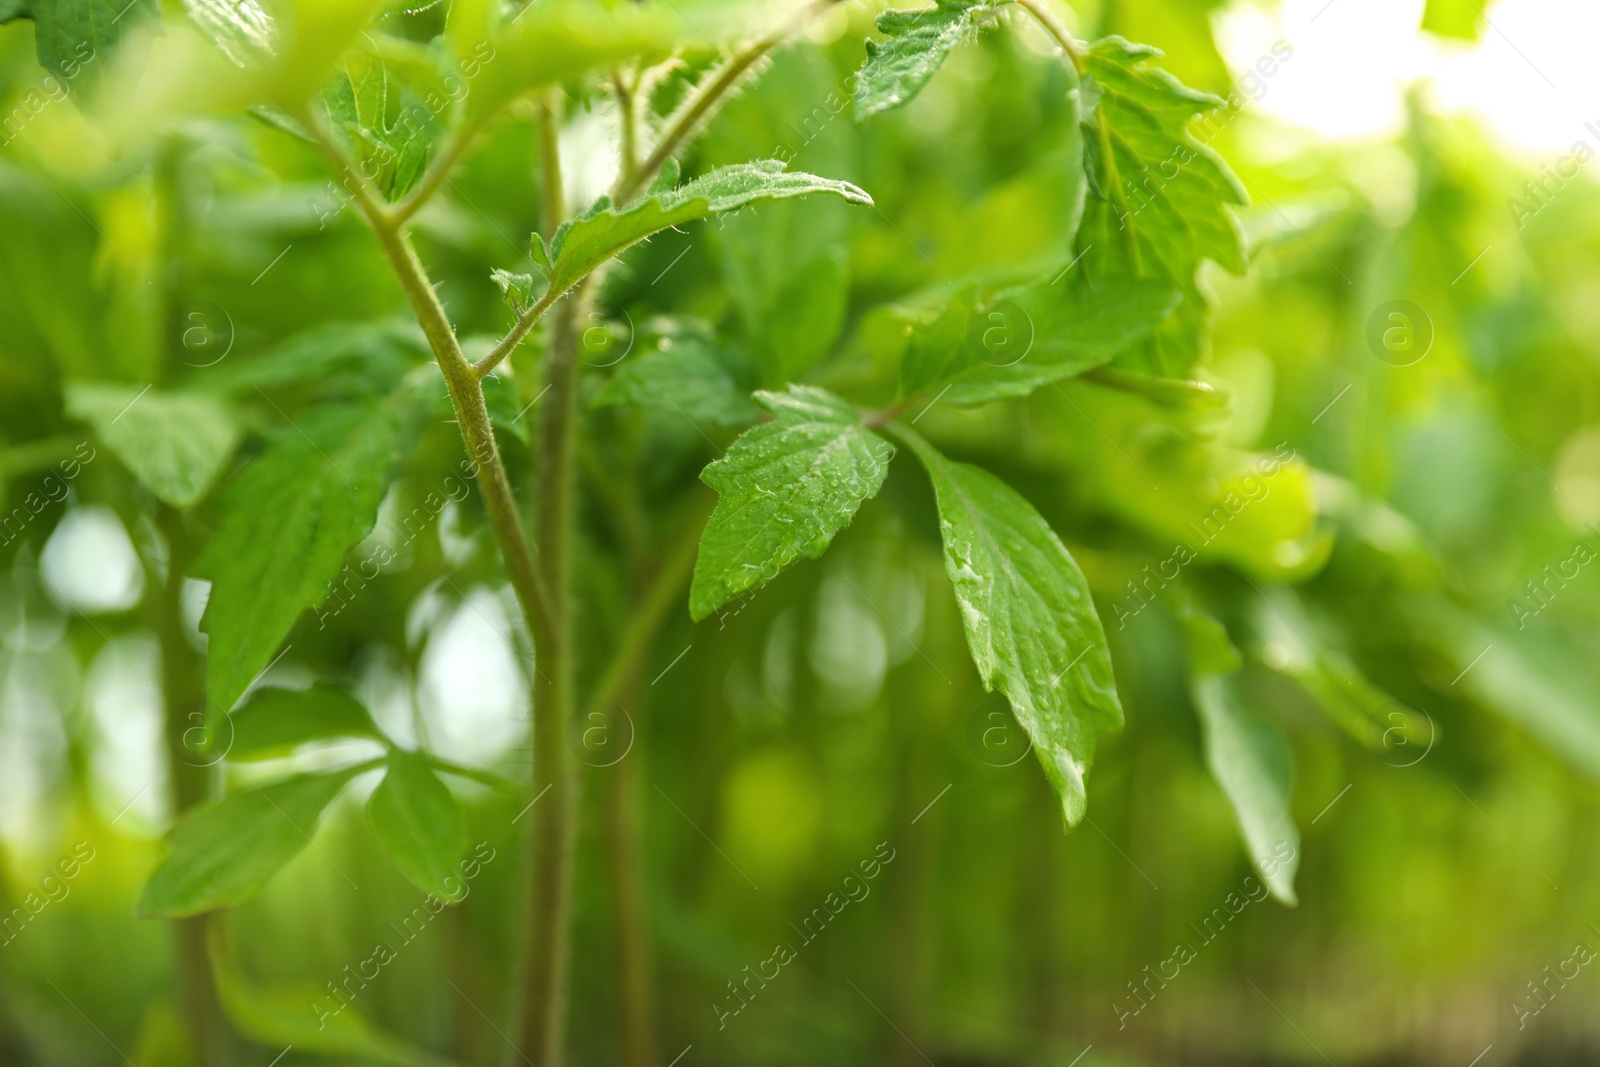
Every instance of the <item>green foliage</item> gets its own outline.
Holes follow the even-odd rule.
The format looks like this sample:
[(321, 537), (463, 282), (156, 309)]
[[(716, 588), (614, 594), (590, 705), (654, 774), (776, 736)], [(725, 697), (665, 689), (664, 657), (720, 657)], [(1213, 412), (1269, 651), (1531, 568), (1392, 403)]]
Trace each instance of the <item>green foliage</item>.
[(278, 871), (311, 843), (322, 813), (356, 773), (355, 768), (332, 772), (299, 775), (264, 787), (247, 786), (217, 802), (187, 814), (172, 831), (169, 855), (152, 875), (137, 905), (138, 914), (153, 918), (175, 918), (238, 905), (249, 899)]
[(1105, 638), (1081, 570), (1048, 524), (1025, 499), (986, 470), (946, 459), (912, 431), (897, 431), (923, 462), (938, 500), (946, 572), (955, 589), (970, 652), (986, 688), (997, 689), (1008, 698), (1058, 796), (1067, 826), (1077, 825), (1088, 807), (1085, 780), (1098, 734), (1122, 728), (1123, 717)]
[(178, 509), (191, 508), (206, 496), (237, 448), (242, 433), (236, 416), (215, 396), (191, 392), (171, 392), (115, 384), (82, 382), (69, 385), (66, 397), (68, 414), (89, 424), (100, 441), (158, 498)]
[(416, 400), (402, 393), (377, 403), (333, 405), (280, 432), (266, 451), (247, 466), (226, 492), (221, 525), (195, 570), (214, 584), (201, 626), (209, 636), (207, 703), (210, 716), (226, 714), (251, 682), (270, 663), (301, 611), (321, 603), (347, 552), (373, 529), (377, 511), (413, 416)]
[(345, 689), (318, 682), (304, 691), (270, 687), (257, 688), (229, 717), (232, 738), (225, 753), (229, 760), (242, 762), (278, 758), (305, 744), (344, 738), (384, 739), (365, 706)]
[[(1371, 980), (1299, 1004), (1296, 964), (1340, 943), (1350, 960), (1383, 959), (1399, 991), (1518, 989), (1573, 932), (1543, 923), (1600, 902), (1591, 811), (1600, 762), (1595, 662), (1600, 383), (1586, 349), (1594, 196), (1554, 176), (1524, 205), (1529, 163), (1504, 159), (1464, 115), (1437, 121), (1414, 93), (1402, 138), (1328, 146), (1271, 118), (1265, 55), (1217, 111), (1229, 75), (1210, 30), (1245, 16), (1211, 0), (1131, 0), (1094, 13), (1055, 1), (949, 0), (868, 20), (845, 5), (679, 0), (175, 1), (99, 22), (103, 5), (0, 0), (0, 82), (13, 88), (0, 149), (0, 728), (7, 745), (0, 942), (21, 1012), (0, 1010), (0, 1062), (234, 1065), (210, 1044), (285, 1063), (483, 1064), (510, 1046), (557, 1065), (511, 1023), (568, 998), (568, 1063), (666, 1062), (680, 1033), (704, 1062), (869, 1062), (891, 1044), (939, 1059), (1092, 1063), (1182, 1045), (1207, 1062), (1265, 1062), (1284, 1053), (1263, 1035), (1291, 1018), (1338, 1063), (1412, 1056), (1420, 1039), (1371, 1036)], [(1404, 368), (1367, 348), (1372, 305), (1401, 297), (1434, 344)], [(851, 909), (795, 971), (740, 948), (813, 931)], [(1174, 1035), (1249, 975), (1245, 1025)], [(1472, 37), (1482, 12), (1430, 1), (1429, 32)], [(210, 921), (209, 975), (195, 932), (129, 917), (182, 918), (248, 902)], [(1046, 13), (1163, 45), (1077, 40)], [(1195, 971), (1164, 935), (1227, 940)], [(571, 997), (543, 953), (571, 932)], [(886, 477), (897, 444), (917, 452), (928, 476)], [(36, 858), (56, 840), (76, 842), (39, 882)], [(187, 1013), (211, 980), (222, 1015)], [(1064, 988), (1092, 1013), (1055, 1011)]]
[(690, 592), (690, 615), (702, 619), (729, 600), (772, 579), (796, 559), (818, 557), (841, 528), (847, 525), (863, 501), (876, 495), (886, 475), (894, 447), (863, 425), (858, 410), (825, 390), (794, 385), (785, 394), (757, 393), (756, 398), (776, 419), (745, 432), (722, 458), (706, 468), (701, 478), (719, 493), (719, 501), (703, 533)]
[(913, 99), (940, 68), (952, 50), (972, 36), (975, 28), (1009, 0), (936, 0), (935, 8), (886, 11), (876, 17), (877, 29), (888, 36), (882, 41), (867, 41), (868, 60), (859, 73), (855, 89), (855, 113), (859, 122), (879, 113), (899, 107)]
[(396, 749), (387, 756), (387, 772), (368, 802), (367, 815), (377, 838), (402, 872), (416, 885), (444, 900), (455, 900), (464, 895), (457, 862), (468, 847), (465, 816), (459, 803), (431, 768), (424, 755)]

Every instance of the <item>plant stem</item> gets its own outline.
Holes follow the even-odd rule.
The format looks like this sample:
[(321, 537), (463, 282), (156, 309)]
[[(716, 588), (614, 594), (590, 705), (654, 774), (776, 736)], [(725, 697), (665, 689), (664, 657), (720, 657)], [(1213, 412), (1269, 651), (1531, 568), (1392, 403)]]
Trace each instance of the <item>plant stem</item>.
[(1018, 5), (1030, 13), (1061, 46), (1077, 72), (1083, 74), (1085, 67), (1085, 52), (1083, 47), (1057, 18), (1043, 6), (1042, 0), (1017, 0)]
[(83, 438), (69, 435), (64, 435), (0, 448), (0, 472), (11, 475), (23, 474), (47, 468), (73, 456), (76, 448), (83, 443)]
[[(554, 306), (546, 365), (548, 400), (541, 412), (537, 436), (537, 535), (545, 582), (550, 594), (550, 632), (535, 683), (533, 790), (543, 798), (534, 811), (531, 841), (532, 909), (524, 950), (526, 988), (522, 1046), (541, 1067), (559, 1067), (564, 1059), (573, 864), (577, 825), (577, 765), (566, 745), (567, 723), (574, 710), (575, 666), (571, 641), (570, 552), (572, 526), (577, 387), (577, 306), (582, 296), (573, 293)], [(561, 180), (558, 100), (548, 98), (539, 112), (542, 194), (545, 228), (552, 234), (565, 215)]]
[[(161, 691), (164, 705), (165, 733), (174, 813), (181, 814), (209, 800), (211, 774), (207, 767), (195, 764), (195, 753), (185, 742), (185, 734), (204, 720), (204, 666), (183, 632), (181, 599), (184, 578), (193, 560), (182, 516), (165, 504), (158, 506), (158, 522), (167, 544), (166, 572), (152, 600), (152, 624), (161, 654)], [(197, 1065), (214, 1067), (226, 1061), (228, 1038), (215, 991), (215, 984), (207, 945), (211, 916), (199, 915), (172, 922), (179, 997)], [(152, 584), (163, 577), (151, 570)]]
[(520, 787), (498, 775), (431, 755), (426, 758), (434, 769), (443, 773), (468, 779), (497, 790), (508, 792), (520, 793)]
[(614, 73), (612, 83), (619, 108), (620, 143), (619, 148), (619, 182), (630, 183), (638, 170), (639, 117), (638, 82), (637, 74), (630, 76), (620, 69)]
[(446, 382), (467, 451), (473, 462), (488, 517), (512, 584), (535, 641), (537, 656), (550, 654), (537, 641), (541, 633), (549, 634), (552, 605), (525, 535), (510, 483), (492, 429), (481, 383), (464, 355), (446, 314), (407, 235), (391, 225), (374, 223), (374, 230), (425, 333)]
[(623, 1067), (659, 1067), (659, 1051), (653, 983), (653, 966), (643, 872), (644, 850), (639, 815), (644, 753), (642, 740), (643, 690), (637, 668), (617, 694), (626, 697), (636, 713), (632, 751), (607, 773), (605, 784), (605, 839), (609, 863), (620, 1041)]
[(548, 290), (536, 303), (520, 316), (505, 338), (500, 341), (490, 353), (472, 366), (472, 371), (477, 378), (481, 379), (486, 376), (516, 348), (527, 334), (543, 317), (553, 304), (569, 290), (558, 291), (552, 288)]

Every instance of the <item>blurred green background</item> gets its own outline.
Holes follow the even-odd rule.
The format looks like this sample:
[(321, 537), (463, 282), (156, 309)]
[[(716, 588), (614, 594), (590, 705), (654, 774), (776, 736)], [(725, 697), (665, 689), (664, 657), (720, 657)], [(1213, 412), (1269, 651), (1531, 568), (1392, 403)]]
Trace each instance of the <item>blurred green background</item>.
[[(1085, 823), (1070, 834), (1002, 699), (981, 692), (942, 567), (927, 480), (904, 463), (823, 560), (798, 565), (731, 614), (694, 625), (675, 609), (640, 685), (586, 753), (572, 1062), (618, 1063), (612, 805), (638, 823), (662, 1065), (1575, 1064), (1600, 1063), (1600, 854), (1600, 578), (1600, 242), (1592, 7), (1553, 1), (1450, 2), (1106, 0), (1060, 11), (1081, 38), (1113, 33), (1157, 45), (1184, 82), (1231, 97), (1210, 138), (1246, 183), (1249, 274), (1204, 273), (1215, 303), (1212, 349), (1193, 371), (1224, 399), (1162, 401), (1080, 380), (976, 412), (934, 406), (917, 425), (949, 452), (997, 470), (1048, 518), (1088, 573), (1112, 646), (1128, 727), (1100, 745)], [(66, 409), (66, 381), (207, 382), (235, 398), (248, 442), (330, 391), (359, 388), (388, 348), (337, 339), (342, 358), (313, 389), (271, 376), (308, 329), (406, 321), (398, 286), (311, 150), (247, 116), (201, 119), (120, 155), (46, 82), (27, 22), (0, 26), (0, 446), (0, 911), (0, 1064), (185, 1063), (171, 929), (130, 916), (171, 814), (183, 753), (162, 722), (163, 667), (196, 650), (204, 584), (167, 582), (174, 522)], [(747, 351), (813, 349), (809, 379), (878, 402), (901, 348), (894, 304), (946, 274), (1000, 273), (1045, 256), (1064, 221), (1051, 152), (1066, 135), (1060, 69), (1044, 36), (1020, 22), (962, 48), (915, 103), (861, 128), (842, 105), (877, 8), (856, 3), (825, 17), (716, 118), (687, 169), (793, 152), (795, 167), (859, 183), (878, 204), (784, 203), (655, 239), (610, 278), (585, 345), (595, 389), (664, 313), (697, 315)], [(350, 680), (387, 729), (455, 759), (526, 778), (526, 657), (476, 495), (449, 500), (414, 538), (399, 517), (451, 483), (462, 449), (437, 419), (379, 518), (399, 558), (337, 613), (304, 616), (273, 681)], [(426, 1062), (405, 1051), (318, 1052), (308, 1005), (420, 903), (362, 828), (359, 788), (265, 893), (222, 921), (221, 979), (245, 1064)], [(439, 914), (356, 998), (355, 1008), (406, 1048), (455, 1049), (447, 1063), (516, 1063), (501, 1023), (510, 999), (525, 800), (466, 785), (472, 840), (493, 851), (462, 905)], [(1247, 658), (1238, 693), (1287, 742), (1300, 840), (1295, 908), (1261, 897), (1227, 799), (1208, 773), (1184, 637), (1192, 604), (1220, 617)], [(640, 514), (675, 508), (733, 430), (609, 406), (594, 410), (582, 618), (597, 636), (616, 633), (629, 544), (663, 536)], [(420, 228), (420, 243), (462, 334), (491, 337), (507, 322), (488, 270), (521, 262), (538, 219), (530, 125), (498, 125)], [(1296, 457), (1146, 610), (1132, 590), (1265, 455)], [(604, 189), (615, 126), (599, 100), (574, 93), (564, 137), (575, 203)], [(384, 16), (389, 33), (425, 35), (435, 7)], [(782, 943), (793, 951), (775, 979), (740, 986)], [(295, 767), (326, 766), (349, 748), (293, 756)]]

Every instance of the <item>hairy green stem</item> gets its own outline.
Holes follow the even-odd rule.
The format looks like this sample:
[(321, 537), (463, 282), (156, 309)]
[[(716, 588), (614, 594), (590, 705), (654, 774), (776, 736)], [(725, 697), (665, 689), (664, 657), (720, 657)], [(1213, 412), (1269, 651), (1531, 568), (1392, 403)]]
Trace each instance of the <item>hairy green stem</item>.
[[(542, 1067), (559, 1067), (564, 1060), (571, 930), (572, 880), (577, 829), (577, 764), (567, 747), (567, 723), (574, 710), (575, 668), (572, 648), (570, 554), (573, 520), (577, 385), (577, 308), (581, 294), (564, 297), (553, 309), (545, 367), (546, 389), (537, 430), (537, 534), (544, 579), (550, 595), (550, 653), (543, 654), (535, 682), (533, 788), (539, 800), (532, 814), (531, 867), (533, 874), (530, 917), (523, 955), (526, 985), (523, 1019), (523, 1048)], [(560, 102), (552, 97), (539, 111), (542, 199), (545, 229), (552, 234), (565, 216), (559, 148)]]
[(639, 103), (637, 74), (630, 76), (620, 69), (613, 74), (612, 85), (619, 108), (619, 182), (627, 183), (632, 181), (639, 168), (638, 148), (639, 142)]
[(634, 708), (633, 749), (605, 775), (604, 833), (610, 879), (619, 1029), (622, 1067), (659, 1067), (660, 1062), (653, 980), (653, 963), (644, 882), (644, 846), (640, 823), (640, 783), (644, 781), (642, 731), (644, 688), (636, 668), (617, 692)]

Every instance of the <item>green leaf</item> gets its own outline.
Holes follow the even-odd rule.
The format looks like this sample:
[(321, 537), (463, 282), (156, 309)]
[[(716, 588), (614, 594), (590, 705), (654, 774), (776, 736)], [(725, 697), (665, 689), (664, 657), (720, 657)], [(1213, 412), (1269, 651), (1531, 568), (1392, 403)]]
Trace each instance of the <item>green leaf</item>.
[(1116, 275), (1162, 278), (1184, 295), (1181, 310), (1153, 337), (1149, 352), (1132, 368), (1167, 375), (1184, 374), (1200, 354), (1206, 302), (1195, 283), (1195, 273), (1203, 259), (1211, 259), (1236, 274), (1245, 271), (1246, 255), (1242, 231), (1230, 207), (1249, 203), (1243, 186), (1221, 158), (1196, 137), (1191, 122), (1224, 104), (1220, 98), (1188, 88), (1149, 60), (1161, 57), (1159, 50), (1111, 36), (1089, 47), (1083, 83), (1085, 166), (1091, 188), (1078, 238), (1085, 273), (1093, 277)]
[(201, 626), (210, 636), (208, 655), (208, 711), (213, 715), (224, 714), (272, 659), (302, 610), (323, 602), (330, 581), (338, 574), (346, 552), (370, 533), (398, 456), (406, 417), (393, 400), (375, 405), (343, 404), (306, 414), (243, 470), (227, 491), (220, 529), (195, 566), (195, 574), (214, 583)]
[(336, 772), (300, 775), (262, 787), (247, 787), (183, 816), (171, 833), (169, 855), (152, 875), (136, 907), (139, 916), (150, 918), (175, 918), (242, 904), (311, 842), (322, 812), (358, 771), (345, 769)]
[(936, 7), (917, 10), (889, 10), (876, 17), (876, 28), (888, 36), (883, 41), (867, 41), (868, 59), (857, 75), (855, 93), (856, 121), (863, 121), (878, 113), (900, 107), (915, 97), (943, 64), (951, 51), (969, 38), (982, 21), (1009, 0), (936, 0)]
[(1233, 674), (1242, 668), (1243, 660), (1222, 622), (1208, 612), (1201, 609), (1189, 589), (1183, 585), (1173, 585), (1168, 597), (1183, 631), (1192, 674)]
[(308, 690), (295, 690), (273, 687), (258, 688), (231, 716), (232, 742), (226, 753), (228, 759), (241, 762), (275, 758), (286, 755), (303, 744), (345, 738), (363, 738), (382, 741), (384, 737), (365, 706), (345, 689), (317, 682)]
[(389, 755), (387, 774), (372, 795), (366, 809), (376, 837), (407, 878), (420, 888), (446, 900), (460, 899), (462, 888), (458, 863), (468, 844), (465, 816), (455, 797), (429, 766), (427, 759), (419, 753), (397, 750)]
[(839, 530), (847, 525), (862, 502), (878, 493), (886, 473), (894, 446), (862, 425), (855, 408), (821, 389), (795, 385), (784, 394), (756, 393), (757, 400), (777, 417), (773, 422), (757, 426), (740, 436), (725, 455), (702, 471), (702, 480), (719, 492), (719, 499), (702, 536), (690, 594), (690, 614), (698, 621), (736, 595), (770, 580), (796, 559), (818, 557)]
[(1077, 825), (1086, 812), (1085, 776), (1091, 763), (1097, 734), (1120, 729), (1123, 719), (1106, 640), (1083, 573), (1049, 525), (1025, 499), (993, 475), (977, 467), (948, 460), (916, 434), (900, 426), (895, 432), (919, 455), (932, 481), (939, 509), (946, 568), (960, 607), (969, 649), (986, 690), (998, 689), (1008, 698), (1060, 800), (1067, 826)]
[(755, 420), (760, 410), (749, 396), (755, 385), (750, 367), (734, 352), (719, 344), (709, 327), (693, 322), (672, 323), (660, 339), (656, 349), (624, 362), (591, 402), (592, 407), (626, 404), (658, 408), (675, 412), (695, 423), (706, 422), (727, 425), (743, 425)]
[(261, 62), (272, 55), (272, 19), (264, 7), (255, 0), (183, 0), (183, 7), (192, 22), (213, 45), (234, 63), (242, 67)]
[(781, 160), (769, 160), (720, 168), (675, 189), (651, 194), (619, 210), (605, 197), (580, 216), (561, 225), (551, 242), (550, 288), (563, 293), (603, 263), (663, 229), (715, 215), (735, 211), (753, 203), (817, 194), (834, 194), (852, 203), (872, 205), (872, 198), (852, 184), (799, 172), (787, 173)]
[(0, 5), (0, 24), (27, 17), (35, 22), (35, 43), (39, 63), (60, 78), (69, 93), (79, 92), (93, 98), (112, 61), (112, 51), (121, 36), (150, 18), (159, 22), (160, 10), (157, 0), (8, 0)]
[(1290, 810), (1291, 754), (1287, 743), (1277, 726), (1243, 708), (1231, 677), (1204, 673), (1195, 675), (1191, 691), (1202, 724), (1208, 768), (1233, 807), (1251, 860), (1274, 896), (1287, 905), (1297, 904), (1293, 881), (1299, 860), (1300, 838)]
[(535, 279), (532, 275), (511, 272), (496, 268), (491, 271), (491, 278), (501, 291), (507, 305), (520, 317), (534, 302)]
[(1092, 280), (1067, 276), (1012, 290), (973, 310), (971, 292), (957, 295), (938, 318), (914, 331), (901, 374), (901, 393), (907, 396), (951, 387), (941, 398), (957, 405), (977, 405), (1004, 398), (1024, 396), (1043, 384), (1073, 376), (1101, 365), (1151, 333), (1178, 303), (1178, 295), (1169, 284), (1158, 280), (1111, 276)]
[(118, 384), (82, 382), (66, 386), (66, 407), (68, 414), (89, 424), (102, 442), (157, 497), (176, 508), (188, 509), (205, 497), (235, 451), (240, 439), (240, 429), (230, 410), (216, 397), (198, 393), (166, 392)]

